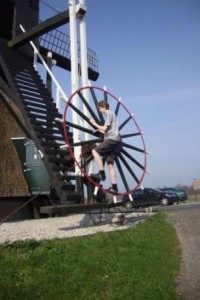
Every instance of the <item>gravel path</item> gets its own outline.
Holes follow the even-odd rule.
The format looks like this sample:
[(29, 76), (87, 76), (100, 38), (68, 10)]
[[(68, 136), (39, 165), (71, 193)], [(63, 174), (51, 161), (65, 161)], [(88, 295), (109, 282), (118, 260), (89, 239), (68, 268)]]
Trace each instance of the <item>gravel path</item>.
[(176, 230), (178, 236), (181, 243), (182, 249), (182, 261), (180, 275), (178, 279), (178, 300), (200, 300), (200, 209), (196, 208), (194, 209), (181, 210), (171, 211), (167, 213), (169, 221), (171, 222)]
[(3, 223), (0, 227), (0, 244), (7, 242), (12, 242), (21, 240), (32, 239), (39, 240), (59, 238), (69, 238), (74, 236), (78, 236), (89, 235), (94, 234), (98, 232), (106, 232), (116, 230), (122, 230), (130, 227), (137, 224), (148, 217), (150, 215), (147, 213), (134, 213), (136, 212), (127, 214), (123, 225), (121, 227), (115, 222), (122, 213), (104, 213), (102, 216), (101, 223), (98, 225), (94, 225), (93, 221), (99, 222), (99, 215), (93, 215), (91, 220), (90, 214), (78, 214), (70, 215), (63, 217), (48, 218), (42, 219)]

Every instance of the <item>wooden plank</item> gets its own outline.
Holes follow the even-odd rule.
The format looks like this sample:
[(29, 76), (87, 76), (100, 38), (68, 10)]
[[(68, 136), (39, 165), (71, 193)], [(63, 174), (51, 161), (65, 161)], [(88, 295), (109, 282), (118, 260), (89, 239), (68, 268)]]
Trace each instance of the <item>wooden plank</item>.
[(8, 47), (14, 49), (16, 49), (26, 44), (30, 41), (52, 30), (65, 24), (69, 23), (69, 10), (67, 10), (60, 13), (55, 16), (50, 18), (43, 22), (35, 26), (18, 36), (9, 41), (8, 42)]
[(120, 203), (114, 203), (110, 204), (104, 203), (100, 203), (82, 204), (75, 204), (63, 205), (41, 206), (40, 209), (40, 213), (52, 215), (60, 215), (64, 213), (72, 213), (70, 212), (77, 213), (81, 213), (86, 212), (89, 210), (94, 210), (99, 209), (99, 210), (107, 208), (117, 207), (118, 206), (122, 206), (122, 202), (118, 202)]

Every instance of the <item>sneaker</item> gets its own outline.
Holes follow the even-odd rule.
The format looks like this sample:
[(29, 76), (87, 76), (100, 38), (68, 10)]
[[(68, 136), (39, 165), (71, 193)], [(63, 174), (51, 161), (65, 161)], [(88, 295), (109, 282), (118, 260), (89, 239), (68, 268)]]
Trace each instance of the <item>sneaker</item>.
[(113, 195), (117, 195), (118, 193), (118, 189), (115, 189), (111, 187), (108, 189)]
[(102, 173), (97, 174), (99, 175), (100, 181), (105, 181), (106, 180), (106, 176), (101, 174)]
[(105, 181), (106, 180), (106, 176), (105, 175), (103, 176), (102, 174), (98, 173), (96, 174), (90, 174), (90, 176), (99, 180), (100, 181)]

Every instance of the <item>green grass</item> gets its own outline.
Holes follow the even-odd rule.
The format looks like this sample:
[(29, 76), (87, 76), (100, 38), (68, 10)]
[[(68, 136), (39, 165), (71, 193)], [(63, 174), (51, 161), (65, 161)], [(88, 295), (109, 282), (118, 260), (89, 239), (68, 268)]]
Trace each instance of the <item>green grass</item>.
[(126, 230), (107, 233), (101, 233), (91, 236), (73, 238), (67, 239), (37, 242), (32, 240), (24, 242), (17, 242), (0, 246), (0, 299), (10, 300), (11, 299), (24, 299), (81, 300), (130, 300), (171, 300), (176, 299), (176, 278), (179, 272), (180, 260), (180, 246), (173, 227), (167, 222), (165, 213), (158, 213), (144, 222), (136, 226)]

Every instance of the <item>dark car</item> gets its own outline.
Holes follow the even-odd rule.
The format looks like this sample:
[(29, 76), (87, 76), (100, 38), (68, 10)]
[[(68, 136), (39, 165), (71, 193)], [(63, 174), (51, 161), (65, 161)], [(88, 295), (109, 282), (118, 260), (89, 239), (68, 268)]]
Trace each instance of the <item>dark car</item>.
[(123, 196), (123, 201), (122, 199), (123, 204), (127, 207), (130, 205), (135, 208), (152, 206), (155, 205), (161, 205), (165, 206), (166, 205), (170, 205), (176, 202), (177, 202), (177, 196), (173, 194), (169, 194), (163, 191), (161, 191), (157, 189), (149, 188), (140, 189), (136, 189), (132, 194), (132, 196), (133, 202), (130, 202), (131, 200), (128, 195)]
[(175, 194), (177, 197), (177, 201), (182, 201), (187, 200), (188, 196), (187, 198), (187, 192), (186, 194), (185, 190), (175, 188), (171, 188), (171, 187), (169, 188), (164, 188), (160, 189), (160, 190), (169, 194)]

